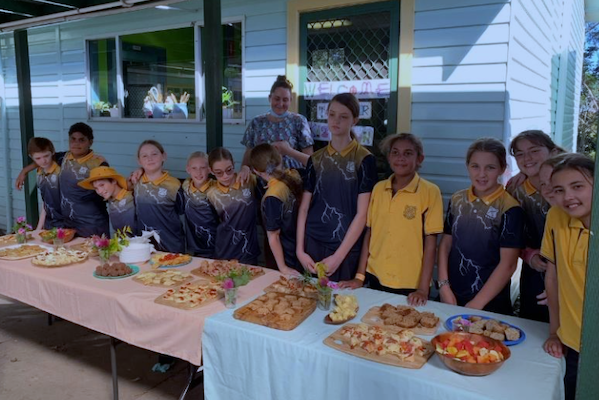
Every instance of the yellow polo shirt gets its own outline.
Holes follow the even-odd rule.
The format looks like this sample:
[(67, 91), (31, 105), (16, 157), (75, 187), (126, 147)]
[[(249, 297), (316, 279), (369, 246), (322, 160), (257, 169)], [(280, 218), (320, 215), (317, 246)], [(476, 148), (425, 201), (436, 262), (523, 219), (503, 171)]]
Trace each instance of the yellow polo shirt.
[(425, 235), (438, 234), (443, 232), (443, 204), (440, 190), (437, 186), (416, 174), (408, 185), (393, 195), (393, 174), (389, 179), (377, 183), (372, 192), (367, 219), (367, 226), (371, 229), (371, 233), (367, 271), (377, 277), (383, 286), (398, 289), (414, 289), (418, 288), (421, 276)]
[(541, 255), (556, 265), (557, 271), (560, 326), (557, 333), (562, 343), (579, 352), (580, 346), (583, 306), (584, 293), (586, 276), (589, 239), (589, 231), (579, 219), (573, 218), (557, 207), (552, 207), (548, 212), (541, 250)]

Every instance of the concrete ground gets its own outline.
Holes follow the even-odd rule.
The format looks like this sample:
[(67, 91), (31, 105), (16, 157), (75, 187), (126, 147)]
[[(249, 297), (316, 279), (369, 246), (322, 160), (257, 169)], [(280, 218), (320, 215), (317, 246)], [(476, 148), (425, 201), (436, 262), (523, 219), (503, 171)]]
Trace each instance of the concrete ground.
[[(47, 314), (35, 308), (0, 296), (0, 400), (112, 400), (112, 389), (109, 341), (108, 337), (67, 321), (56, 321), (51, 327), (47, 323)], [(120, 400), (139, 400), (178, 399), (187, 379), (187, 363), (180, 361), (168, 373), (155, 373), (150, 370), (157, 360), (156, 353), (122, 343), (117, 348)], [(201, 384), (186, 395), (188, 400), (203, 400), (203, 388)]]

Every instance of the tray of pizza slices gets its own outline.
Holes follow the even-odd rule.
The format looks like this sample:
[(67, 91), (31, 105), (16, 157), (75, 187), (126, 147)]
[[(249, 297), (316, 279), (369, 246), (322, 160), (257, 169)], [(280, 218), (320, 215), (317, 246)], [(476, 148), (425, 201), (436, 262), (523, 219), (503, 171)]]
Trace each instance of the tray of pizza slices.
[(362, 322), (373, 325), (388, 327), (393, 327), (401, 329), (408, 329), (417, 334), (430, 336), (436, 333), (440, 324), (440, 320), (433, 312), (420, 312), (412, 307), (404, 305), (399, 305), (395, 306), (386, 303), (381, 306), (372, 307), (362, 318)]
[[(8, 234), (6, 235), (0, 236), (0, 246), (4, 246), (16, 244), (18, 243), (16, 234)], [(27, 236), (27, 240), (32, 239), (32, 235), (28, 233)]]
[(36, 255), (31, 261), (33, 265), (40, 267), (51, 268), (61, 267), (83, 262), (89, 257), (87, 252), (75, 250), (70, 250), (63, 248), (56, 249), (58, 250)]
[(297, 277), (288, 278), (282, 275), (278, 280), (264, 289), (265, 292), (275, 292), (310, 298), (317, 299), (318, 297), (318, 289), (312, 281)]
[(171, 287), (189, 282), (195, 279), (190, 273), (178, 271), (171, 269), (165, 270), (153, 270), (144, 272), (131, 279), (134, 281), (140, 283), (146, 286)]
[(14, 261), (19, 260), (30, 258), (47, 252), (52, 250), (52, 248), (47, 246), (34, 244), (20, 244), (18, 245), (13, 245), (5, 247), (0, 250), (0, 260)]
[(401, 330), (366, 324), (362, 323), (358, 324), (349, 323), (340, 328), (324, 340), (324, 344), (335, 349), (357, 357), (384, 364), (411, 369), (420, 369), (434, 353), (434, 349), (431, 343), (416, 336), (412, 330)]
[(188, 282), (176, 288), (169, 289), (164, 293), (155, 299), (155, 303), (186, 310), (191, 310), (214, 302), (223, 297), (223, 292), (220, 284), (215, 283), (202, 280), (198, 280), (193, 282)]
[(240, 320), (268, 327), (275, 329), (288, 331), (294, 329), (316, 310), (317, 300), (286, 294), (273, 292), (269, 292), (257, 298), (234, 312), (234, 317)]
[(217, 281), (219, 277), (228, 275), (235, 270), (241, 270), (241, 268), (246, 267), (250, 274), (252, 280), (259, 276), (264, 275), (262, 268), (251, 266), (239, 263), (237, 260), (203, 260), (198, 268), (192, 270), (191, 273), (199, 277), (213, 281)]

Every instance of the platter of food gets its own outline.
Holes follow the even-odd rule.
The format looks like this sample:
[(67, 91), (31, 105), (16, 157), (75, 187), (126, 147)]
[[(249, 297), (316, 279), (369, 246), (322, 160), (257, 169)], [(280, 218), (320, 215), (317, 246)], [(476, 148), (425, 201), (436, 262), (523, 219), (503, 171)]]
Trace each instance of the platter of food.
[(459, 314), (448, 318), (445, 322), (445, 326), (448, 331), (459, 331), (482, 335), (502, 342), (507, 346), (517, 345), (526, 339), (526, 334), (521, 328), (503, 321), (480, 315), (466, 314)]
[(211, 303), (223, 297), (223, 292), (220, 285), (214, 283), (203, 281), (196, 281), (194, 282), (188, 282), (176, 288), (167, 290), (166, 292), (155, 299), (155, 303), (186, 310), (194, 309)]
[(141, 273), (133, 278), (133, 281), (140, 283), (146, 286), (169, 287), (180, 285), (193, 280), (195, 278), (189, 273), (169, 269), (167, 270), (154, 270)]
[[(0, 236), (0, 246), (3, 246), (17, 244), (17, 235), (15, 234), (6, 234), (8, 235)], [(32, 239), (32, 235), (31, 234), (27, 234), (27, 239)]]
[(338, 294), (334, 296), (334, 300), (336, 305), (332, 312), (328, 314), (325, 318), (324, 323), (334, 325), (339, 325), (352, 320), (356, 316), (359, 309), (358, 301), (356, 297), (352, 295), (344, 295)]
[(501, 367), (506, 360), (510, 358), (511, 352), (501, 341), (480, 335), (463, 332), (445, 332), (435, 337), (432, 341), (435, 351), (443, 363), (449, 368), (454, 371), (464, 375), (475, 376), (485, 376), (491, 374)]
[(140, 271), (138, 266), (117, 262), (112, 264), (106, 264), (96, 267), (96, 269), (93, 273), (93, 277), (100, 279), (121, 279), (129, 277), (135, 275)]
[(394, 306), (390, 304), (383, 304), (381, 307), (377, 306), (370, 309), (362, 318), (362, 322), (369, 324), (383, 326), (392, 326), (401, 329), (409, 329), (416, 334), (425, 335), (435, 335), (440, 324), (439, 318), (433, 312), (419, 312), (414, 308), (409, 306), (401, 305)]
[(59, 248), (59, 249), (41, 254), (36, 255), (32, 260), (32, 264), (39, 267), (53, 268), (67, 266), (85, 261), (88, 257), (88, 253), (82, 251), (70, 250), (63, 248)]
[(53, 248), (43, 245), (18, 244), (20, 245), (13, 245), (5, 247), (0, 250), (0, 259), (3, 260), (13, 261), (18, 260), (30, 258), (53, 250)]
[(288, 278), (281, 275), (280, 279), (264, 289), (265, 292), (275, 292), (311, 298), (318, 299), (318, 292), (314, 283), (300, 278)]
[[(54, 239), (56, 236), (56, 230), (43, 230), (39, 232), (39, 236), (42, 241), (50, 244), (54, 244)], [(70, 241), (75, 237), (76, 231), (75, 229), (63, 228), (64, 236), (63, 242), (66, 243)]]
[(309, 298), (286, 294), (273, 292), (269, 292), (261, 296), (244, 306), (238, 309), (234, 313), (234, 317), (240, 320), (269, 327), (275, 329), (288, 331), (294, 329), (302, 323), (316, 309), (317, 301)]
[(365, 359), (376, 362), (405, 368), (418, 369), (424, 365), (434, 352), (434, 348), (430, 342), (416, 336), (412, 330), (404, 330), (398, 331), (379, 326), (375, 326), (362, 323), (350, 324), (345, 325), (324, 340), (324, 344), (340, 351)]
[(80, 242), (69, 246), (67, 247), (71, 250), (75, 250), (87, 252), (89, 256), (95, 257), (98, 256), (98, 251), (94, 248), (92, 239), (88, 238), (87, 238)]
[(150, 261), (152, 268), (174, 268), (183, 266), (188, 264), (192, 262), (192, 258), (190, 255), (178, 253), (158, 253), (153, 255)]
[(217, 281), (219, 277), (229, 275), (234, 270), (240, 271), (243, 267), (247, 268), (252, 279), (264, 274), (262, 268), (251, 266), (239, 263), (237, 260), (211, 260), (213, 261), (203, 260), (198, 268), (191, 271), (191, 273), (202, 278), (208, 279), (212, 281)]

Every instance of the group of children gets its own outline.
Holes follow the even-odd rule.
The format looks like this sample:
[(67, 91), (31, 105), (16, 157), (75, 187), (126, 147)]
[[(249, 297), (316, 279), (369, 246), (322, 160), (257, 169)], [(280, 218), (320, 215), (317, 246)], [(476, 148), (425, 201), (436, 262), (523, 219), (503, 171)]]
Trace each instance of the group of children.
[[(44, 202), (45, 228), (60, 226), (76, 228), (80, 236), (108, 233), (108, 215), (114, 229), (129, 225), (135, 230), (154, 230), (160, 233), (160, 249), (216, 259), (237, 259), (244, 263), (256, 264), (259, 254), (257, 219), (259, 215), (280, 272), (294, 276), (308, 270), (314, 274), (317, 262), (326, 264), (329, 278), (348, 288), (367, 287), (407, 295), (410, 305), (424, 305), (428, 298), (435, 264), (437, 260), (439, 297), (442, 302), (507, 314), (513, 314), (509, 285), (519, 257), (524, 260), (521, 277), (520, 316), (550, 322), (551, 334), (545, 345), (546, 351), (558, 358), (567, 353), (570, 380), (566, 382), (567, 396), (572, 396), (580, 337), (593, 182), (593, 161), (580, 154), (566, 154), (542, 131), (525, 131), (514, 138), (509, 148), (521, 171), (510, 194), (499, 181), (507, 166), (507, 150), (499, 140), (487, 138), (476, 140), (467, 151), (466, 162), (471, 186), (452, 195), (444, 217), (440, 188), (417, 174), (425, 158), (421, 140), (408, 132), (389, 136), (380, 145), (394, 174), (378, 184), (375, 157), (357, 142), (351, 129), (358, 122), (359, 103), (352, 94), (338, 94), (328, 105), (328, 126), (331, 132), (330, 144), (310, 156), (302, 179), (297, 171), (284, 168), (280, 153), (268, 143), (251, 148), (249, 162), (253, 175), (236, 174), (232, 156), (226, 148), (216, 148), (207, 155), (196, 151), (189, 156), (186, 169), (189, 176), (182, 184), (163, 169), (167, 154), (158, 141), (146, 140), (140, 146), (137, 154), (140, 167), (127, 181), (90, 149), (94, 138), (90, 127), (80, 122), (69, 130), (69, 152), (56, 154), (49, 139), (33, 138), (28, 149), (35, 164), (24, 169), (18, 180), (19, 185), (27, 172), (38, 166), (38, 182)], [(108, 213), (102, 201), (108, 201)]]

